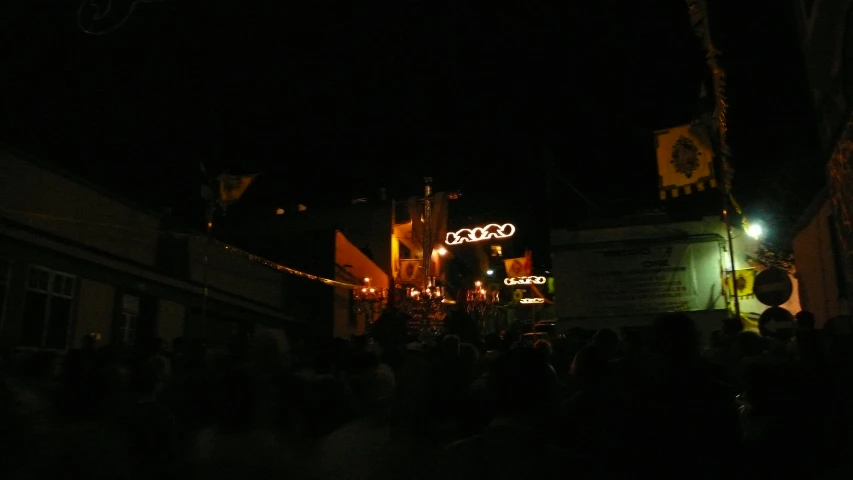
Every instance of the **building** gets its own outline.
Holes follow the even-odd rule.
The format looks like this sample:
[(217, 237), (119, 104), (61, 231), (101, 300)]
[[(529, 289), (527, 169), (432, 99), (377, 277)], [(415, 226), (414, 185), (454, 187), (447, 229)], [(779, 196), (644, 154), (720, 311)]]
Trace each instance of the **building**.
[(363, 335), (370, 323), (378, 317), (382, 305), (381, 301), (361, 301), (361, 288), (373, 288), (378, 296), (387, 291), (390, 282), (387, 274), (370, 258), (341, 232), (333, 227), (318, 230), (278, 233), (244, 232), (238, 242), (244, 247), (282, 264), (310, 275), (333, 281), (325, 282), (299, 275), (291, 275), (286, 278), (288, 313), (303, 324), (311, 325), (313, 333), (322, 338), (349, 338), (353, 335)]
[[(853, 167), (851, 163), (853, 139), (853, 0), (795, 0), (793, 4), (823, 152), (826, 162), (827, 188), (816, 197), (799, 222), (799, 229), (794, 240), (794, 251), (803, 299), (803, 308), (824, 315), (850, 315), (849, 303), (853, 294), (853, 199)], [(821, 258), (817, 258), (816, 248), (821, 248)], [(820, 322), (830, 320), (817, 314)]]
[[(181, 336), (204, 339), (212, 349), (225, 348), (231, 335), (252, 332), (256, 327), (291, 332), (302, 329), (286, 312), (284, 274), (231, 251), (218, 242), (207, 242), (205, 236), (173, 226), (169, 216), (148, 211), (45, 163), (8, 151), (0, 151), (0, 315), (0, 347), (61, 352), (75, 347), (84, 334), (99, 333), (102, 343), (131, 348), (147, 338), (159, 337), (169, 341)], [(207, 310), (203, 314), (205, 284), (209, 287)], [(210, 257), (206, 268), (204, 258), (206, 250)]]
[(833, 206), (826, 187), (816, 197), (803, 213), (797, 225), (793, 245), (796, 261), (797, 277), (799, 281), (799, 292), (802, 308), (814, 314), (819, 326), (836, 317), (850, 315), (850, 304), (846, 294), (848, 287), (847, 278), (844, 274), (843, 255), (833, 213)]
[[(718, 217), (707, 217), (699, 221), (671, 222), (665, 215), (657, 214), (616, 220), (580, 230), (557, 230), (552, 232), (552, 267), (557, 289), (555, 300), (558, 319), (570, 325), (590, 329), (609, 328), (615, 330), (648, 326), (655, 317), (664, 313), (681, 311), (688, 312), (705, 334), (721, 327), (722, 320), (730, 315), (723, 280), (732, 269), (725, 233), (725, 226)], [(734, 269), (740, 273), (756, 269), (747, 259), (757, 251), (758, 244), (738, 229), (733, 237), (735, 256)], [(767, 308), (754, 298), (739, 297), (741, 315), (755, 319)], [(798, 297), (795, 293), (783, 307), (794, 313), (799, 311)]]

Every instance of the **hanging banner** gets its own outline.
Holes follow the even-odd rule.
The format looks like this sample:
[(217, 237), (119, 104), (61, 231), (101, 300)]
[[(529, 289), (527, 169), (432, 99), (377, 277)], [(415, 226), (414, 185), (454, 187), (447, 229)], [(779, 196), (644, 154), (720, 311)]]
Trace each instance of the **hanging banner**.
[(422, 279), (421, 277), (423, 268), (422, 267), (422, 260), (418, 259), (401, 259), (400, 263), (399, 280), (401, 284), (420, 284)]
[(655, 132), (655, 140), (659, 177), (660, 199), (675, 198), (683, 194), (689, 194), (717, 186), (713, 168), (713, 152), (707, 140), (703, 139), (698, 125), (684, 125)]
[(685, 311), (702, 311), (725, 309), (720, 276), (721, 250), (716, 241), (711, 242), (658, 244), (642, 246), (598, 248), (592, 247), (554, 253), (554, 273), (559, 279), (561, 288), (557, 311), (559, 317), (587, 317), (620, 316)]
[(524, 256), (519, 258), (505, 259), (504, 261), (505, 263), (506, 275), (508, 278), (523, 277), (528, 276), (526, 265), (526, 260)]
[[(754, 269), (735, 270), (735, 286), (737, 290), (737, 296), (740, 298), (752, 298), (754, 295), (754, 284), (757, 271)], [(732, 284), (732, 277), (731, 272), (726, 272), (726, 290), (728, 296), (732, 296), (735, 290)]]

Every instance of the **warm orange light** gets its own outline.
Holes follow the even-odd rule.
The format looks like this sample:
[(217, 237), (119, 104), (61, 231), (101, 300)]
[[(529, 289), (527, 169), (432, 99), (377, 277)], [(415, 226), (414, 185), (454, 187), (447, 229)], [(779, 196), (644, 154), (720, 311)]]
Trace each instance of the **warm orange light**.
[(370, 281), (370, 278), (364, 278), (364, 282), (367, 283), (371, 282)]
[(437, 249), (437, 253), (442, 256), (446, 255), (448, 251), (447, 250), (446, 248), (442, 246)]
[(367, 290), (366, 288), (362, 288), (362, 290), (361, 290), (364, 294), (365, 292), (366, 294)]
[(371, 293), (375, 293), (375, 289), (374, 288), (370, 288), (369, 291)]
[(476, 281), (475, 284), (476, 287), (480, 287), (482, 284), (482, 282), (480, 281)]

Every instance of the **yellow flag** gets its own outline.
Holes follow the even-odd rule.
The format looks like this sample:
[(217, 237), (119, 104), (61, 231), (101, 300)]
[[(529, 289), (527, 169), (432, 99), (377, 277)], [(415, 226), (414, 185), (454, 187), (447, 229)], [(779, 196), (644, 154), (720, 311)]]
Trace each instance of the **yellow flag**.
[[(741, 270), (736, 270), (734, 275), (737, 292), (737, 297), (752, 297), (754, 294), (754, 282), (757, 273), (755, 269), (745, 269)], [(726, 287), (728, 295), (731, 297), (734, 291), (732, 283), (732, 277), (731, 272), (727, 272), (726, 277)]]
[(400, 259), (399, 281), (403, 284), (411, 284), (418, 285), (422, 279), (422, 261), (417, 259)]
[(655, 132), (655, 139), (659, 177), (660, 199), (677, 197), (682, 194), (689, 194), (717, 186), (713, 166), (713, 152), (707, 140), (702, 138), (691, 125), (684, 125)]
[(224, 174), (219, 176), (217, 180), (219, 188), (218, 200), (221, 206), (226, 206), (235, 202), (244, 194), (257, 175), (249, 175), (237, 176)]
[(509, 278), (527, 276), (526, 269), (526, 257), (519, 257), (521, 258), (505, 259), (504, 262), (505, 262), (506, 276)]

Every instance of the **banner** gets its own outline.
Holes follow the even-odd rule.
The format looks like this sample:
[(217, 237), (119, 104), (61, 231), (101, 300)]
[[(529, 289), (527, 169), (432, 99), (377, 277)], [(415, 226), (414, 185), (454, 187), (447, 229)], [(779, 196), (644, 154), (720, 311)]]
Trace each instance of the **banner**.
[(655, 132), (655, 143), (658, 167), (660, 196), (662, 200), (669, 198), (675, 198), (682, 194), (689, 194), (717, 186), (713, 168), (713, 152), (705, 135), (701, 134), (700, 123), (694, 125), (684, 125)]
[(248, 175), (238, 176), (223, 174), (218, 177), (217, 181), (219, 189), (218, 196), (218, 201), (223, 208), (237, 201), (241, 197), (251, 184), (257, 175)]
[(527, 262), (525, 257), (518, 258), (506, 259), (503, 261), (505, 262), (506, 276), (508, 278), (528, 276), (526, 266)]
[[(740, 298), (750, 298), (754, 296), (754, 283), (757, 272), (755, 269), (735, 270), (735, 283), (737, 290), (737, 296)], [(734, 289), (733, 289), (731, 272), (726, 272), (726, 290), (728, 296), (733, 296)]]
[(409, 284), (420, 285), (422, 282), (422, 260), (418, 259), (401, 259), (400, 263), (399, 280), (401, 284)]
[(623, 316), (683, 311), (701, 311), (725, 309), (720, 276), (721, 250), (716, 241), (697, 243), (678, 243), (623, 247), (598, 248), (592, 247), (554, 253), (554, 272), (560, 283), (559, 299), (556, 303), (558, 317), (592, 317)]

